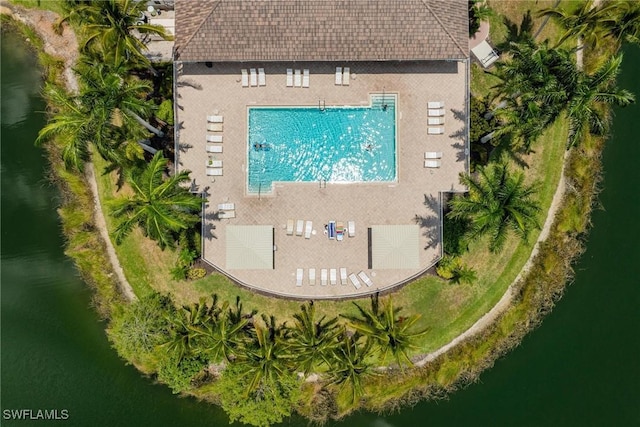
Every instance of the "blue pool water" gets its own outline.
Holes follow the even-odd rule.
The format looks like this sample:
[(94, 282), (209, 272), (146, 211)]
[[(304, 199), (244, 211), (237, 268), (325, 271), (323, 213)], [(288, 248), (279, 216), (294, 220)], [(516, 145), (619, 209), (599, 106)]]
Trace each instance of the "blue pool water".
[[(396, 181), (396, 119), (395, 96), (390, 95), (380, 96), (372, 95), (370, 107), (327, 107), (323, 109), (316, 107), (250, 107), (248, 113), (248, 192), (253, 193), (271, 191), (272, 183), (277, 181), (298, 182), (320, 181), (339, 182)], [(255, 149), (256, 144), (263, 147)]]

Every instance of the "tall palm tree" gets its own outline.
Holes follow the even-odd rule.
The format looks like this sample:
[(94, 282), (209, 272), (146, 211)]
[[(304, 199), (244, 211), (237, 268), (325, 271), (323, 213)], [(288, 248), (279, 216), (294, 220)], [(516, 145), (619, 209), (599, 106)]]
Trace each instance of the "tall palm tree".
[(150, 61), (142, 54), (147, 48), (145, 44), (136, 33), (144, 35), (157, 35), (165, 39), (171, 38), (162, 27), (139, 22), (141, 16), (146, 9), (146, 2), (130, 0), (105, 0), (82, 6), (86, 21), (82, 24), (86, 34), (81, 50), (87, 53), (98, 55), (103, 61), (116, 66), (125, 63), (129, 63), (150, 68)]
[(512, 147), (528, 152), (532, 144), (548, 126), (552, 124), (566, 105), (577, 85), (578, 71), (568, 51), (560, 49), (550, 49), (546, 41), (538, 45), (530, 39), (523, 42), (510, 44), (511, 59), (497, 65), (495, 75), (502, 81), (494, 87), (502, 97), (507, 108), (497, 109), (496, 114), (504, 125), (496, 131), (496, 136), (510, 135)]
[(183, 171), (166, 179), (162, 179), (168, 162), (160, 150), (143, 169), (127, 169), (124, 174), (133, 191), (133, 195), (115, 199), (110, 203), (111, 213), (116, 219), (124, 218), (117, 224), (113, 234), (117, 244), (121, 243), (136, 225), (140, 226), (145, 235), (156, 241), (162, 249), (175, 246), (178, 232), (192, 228), (200, 220), (199, 213), (201, 207), (202, 199), (190, 193), (187, 188), (183, 185), (190, 181), (189, 171)]
[(489, 247), (492, 252), (500, 252), (511, 229), (525, 241), (532, 229), (539, 228), (538, 216), (540, 209), (534, 197), (538, 185), (525, 185), (523, 172), (510, 173), (505, 163), (500, 163), (478, 168), (477, 177), (464, 174), (460, 174), (460, 182), (469, 188), (468, 196), (456, 195), (451, 202), (451, 211), (447, 214), (452, 218), (469, 218), (471, 222), (469, 234), (469, 239), (474, 239), (483, 235), (488, 235), (490, 240)]
[(212, 304), (209, 310), (207, 320), (195, 328), (199, 344), (199, 352), (206, 355), (209, 359), (215, 362), (222, 360), (231, 361), (240, 345), (248, 332), (252, 317), (258, 312), (255, 310), (249, 313), (243, 312), (242, 305), (238, 296), (236, 299), (236, 303), (235, 307), (229, 307), (229, 303), (226, 300), (222, 305), (218, 305), (218, 296), (214, 295)]
[(47, 84), (44, 92), (52, 108), (53, 115), (46, 126), (40, 130), (36, 143), (39, 144), (51, 138), (56, 138), (62, 146), (62, 156), (67, 168), (73, 168), (83, 171), (84, 163), (89, 160), (90, 144), (94, 146), (102, 157), (115, 163), (120, 159), (118, 138), (114, 138), (114, 131), (108, 127), (109, 117), (104, 116), (104, 111), (92, 109), (88, 104), (84, 103), (81, 97), (71, 95), (53, 85)]
[(394, 360), (401, 368), (405, 363), (411, 365), (412, 363), (407, 353), (410, 349), (415, 348), (415, 338), (425, 334), (428, 330), (412, 331), (412, 329), (420, 318), (421, 314), (416, 314), (406, 317), (397, 315), (402, 308), (394, 308), (391, 298), (380, 307), (378, 293), (371, 297), (371, 308), (365, 308), (354, 302), (361, 316), (342, 315), (348, 320), (348, 326), (366, 337), (381, 354), (381, 360), (385, 361), (389, 353), (393, 356)]
[(238, 355), (237, 364), (245, 369), (245, 373), (250, 379), (245, 396), (249, 396), (265, 384), (277, 384), (280, 377), (290, 374), (291, 355), (287, 348), (288, 330), (281, 325), (277, 325), (274, 316), (267, 317), (262, 315), (264, 326), (258, 324), (254, 325), (252, 339)]
[(176, 363), (178, 363), (186, 356), (191, 355), (195, 348), (194, 342), (197, 336), (196, 328), (200, 326), (205, 321), (205, 317), (208, 309), (204, 299), (201, 299), (199, 303), (194, 303), (188, 306), (184, 306), (180, 309), (167, 315), (167, 321), (171, 324), (168, 340), (159, 346), (166, 349), (168, 353), (176, 356)]
[(570, 10), (562, 8), (547, 8), (543, 9), (539, 12), (539, 16), (548, 16), (557, 21), (565, 30), (555, 47), (558, 47), (570, 38), (582, 38), (588, 44), (594, 47), (598, 46), (601, 40), (609, 35), (605, 29), (606, 27), (611, 25), (615, 22), (617, 6), (614, 2), (607, 2), (598, 6), (594, 5), (594, 0), (586, 0), (580, 4), (577, 8)]
[(634, 102), (635, 98), (631, 92), (616, 87), (616, 78), (620, 71), (623, 55), (620, 54), (609, 59), (593, 73), (589, 75), (580, 72), (579, 83), (568, 105), (567, 111), (570, 123), (569, 145), (575, 145), (580, 142), (585, 133), (589, 132), (595, 135), (602, 135), (606, 133), (609, 121), (603, 106), (608, 104), (624, 107)]
[[(134, 132), (135, 124), (142, 126), (159, 137), (163, 137), (164, 133), (150, 124), (141, 117), (150, 117), (156, 106), (145, 98), (153, 89), (149, 82), (126, 75), (126, 67), (111, 67), (104, 64), (94, 64), (90, 62), (83, 61), (76, 70), (83, 84), (82, 93), (82, 99), (85, 104), (91, 105), (93, 109), (100, 109), (104, 111), (104, 115), (111, 118), (111, 122), (121, 126), (126, 126), (130, 132)], [(139, 138), (145, 136), (139, 132), (132, 135)]]
[(293, 315), (294, 323), (292, 327), (289, 327), (290, 333), (290, 342), (289, 347), (291, 352), (294, 356), (298, 367), (308, 374), (321, 363), (329, 364), (331, 351), (334, 351), (338, 344), (338, 338), (341, 333), (340, 329), (337, 324), (338, 320), (336, 317), (329, 320), (325, 320), (326, 316), (322, 316), (319, 320), (315, 318), (315, 308), (313, 302), (301, 305), (301, 311)]
[(636, 44), (640, 44), (640, 2), (633, 0), (619, 0), (612, 2), (616, 9), (613, 14), (616, 19), (604, 21), (603, 26), (607, 34), (615, 39), (619, 43), (624, 41)]
[(367, 360), (371, 352), (372, 346), (371, 341), (366, 339), (364, 343), (360, 342), (361, 335), (357, 332), (351, 335), (343, 326), (341, 333), (340, 344), (331, 354), (330, 371), (329, 383), (339, 385), (342, 391), (348, 385), (352, 404), (364, 393), (363, 380), (370, 376), (375, 375), (373, 368)]

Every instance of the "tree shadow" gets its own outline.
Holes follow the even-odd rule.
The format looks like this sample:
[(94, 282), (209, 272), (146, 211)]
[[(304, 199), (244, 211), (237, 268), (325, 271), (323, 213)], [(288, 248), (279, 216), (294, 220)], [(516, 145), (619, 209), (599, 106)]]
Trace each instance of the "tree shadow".
[(502, 52), (509, 52), (512, 43), (522, 43), (533, 39), (533, 19), (531, 15), (531, 11), (527, 10), (523, 17), (519, 26), (516, 23), (505, 17), (503, 22), (507, 29), (507, 35), (505, 41), (495, 46)]
[(431, 195), (424, 194), (424, 199), (423, 203), (427, 209), (427, 213), (424, 215), (415, 215), (414, 220), (423, 230), (422, 235), (427, 238), (428, 242), (424, 249), (425, 250), (437, 247), (440, 242), (440, 203), (439, 199)]
[(468, 129), (467, 126), (467, 116), (466, 112), (459, 110), (451, 109), (455, 120), (461, 122), (463, 126), (448, 136), (451, 138), (460, 141), (453, 144), (452, 143), (452, 147), (456, 149), (456, 161), (465, 161), (469, 155), (466, 142), (467, 142)]

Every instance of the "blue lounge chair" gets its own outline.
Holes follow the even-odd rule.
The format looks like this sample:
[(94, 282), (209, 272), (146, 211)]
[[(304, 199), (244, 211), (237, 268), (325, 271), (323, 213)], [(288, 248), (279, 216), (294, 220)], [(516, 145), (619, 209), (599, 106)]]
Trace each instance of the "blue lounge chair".
[(334, 221), (329, 221), (328, 226), (328, 238), (331, 239), (335, 239), (336, 237), (336, 222)]

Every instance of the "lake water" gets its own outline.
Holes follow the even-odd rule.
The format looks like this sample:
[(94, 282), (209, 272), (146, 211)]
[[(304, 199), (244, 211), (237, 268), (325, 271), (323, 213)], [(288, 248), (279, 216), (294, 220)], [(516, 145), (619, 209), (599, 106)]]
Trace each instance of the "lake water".
[[(56, 422), (66, 426), (228, 426), (226, 415), (216, 407), (173, 395), (166, 387), (155, 384), (119, 359), (105, 338), (104, 327), (90, 306), (90, 293), (63, 252), (63, 241), (55, 209), (59, 202), (57, 192), (45, 179), (46, 169), (42, 151), (32, 145), (38, 131), (44, 124), (44, 103), (38, 95), (40, 84), (33, 57), (17, 37), (2, 33), (1, 226), (1, 316), (2, 338), (1, 409), (68, 410), (69, 420)], [(451, 396), (448, 401), (423, 403), (386, 418), (362, 412), (330, 426), (358, 426), (640, 426), (640, 339), (640, 276), (635, 269), (640, 260), (640, 167), (640, 152), (636, 123), (640, 114), (640, 104), (616, 112), (614, 136), (605, 150), (606, 181), (600, 200), (604, 208), (595, 212), (587, 251), (576, 267), (576, 279), (551, 315), (512, 352), (481, 376), (481, 382)], [(640, 80), (634, 76), (640, 65), (640, 49), (628, 49), (620, 84), (640, 95)], [(41, 421), (2, 421), (3, 426), (49, 425)], [(291, 419), (283, 425), (305, 427), (305, 420)]]

